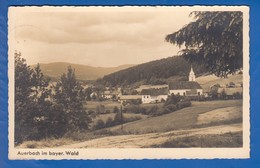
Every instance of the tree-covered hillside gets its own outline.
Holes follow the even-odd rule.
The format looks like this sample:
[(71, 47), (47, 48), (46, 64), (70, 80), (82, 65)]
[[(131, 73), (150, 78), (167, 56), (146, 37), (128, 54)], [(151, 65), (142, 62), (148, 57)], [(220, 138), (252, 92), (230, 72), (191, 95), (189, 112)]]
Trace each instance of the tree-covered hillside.
[[(147, 83), (148, 84), (160, 84), (164, 83), (167, 78), (174, 76), (178, 76), (187, 77), (190, 71), (191, 64), (188, 62), (182, 57), (177, 56), (173, 56), (173, 57), (164, 58), (164, 59), (157, 60), (142, 64), (126, 69), (107, 75), (102, 79), (102, 82), (104, 82), (104, 84), (113, 86), (120, 85), (127, 85), (132, 84), (136, 82), (143, 81)], [(205, 71), (204, 67), (200, 66), (197, 64), (192, 64), (194, 70), (197, 76), (198, 75), (204, 73)]]

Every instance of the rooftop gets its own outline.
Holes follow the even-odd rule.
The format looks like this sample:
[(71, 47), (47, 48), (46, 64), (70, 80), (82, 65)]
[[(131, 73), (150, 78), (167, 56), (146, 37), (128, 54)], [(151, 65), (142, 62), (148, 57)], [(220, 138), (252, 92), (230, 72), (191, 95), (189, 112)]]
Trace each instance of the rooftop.
[(141, 91), (141, 95), (149, 95), (153, 96), (164, 95), (168, 95), (168, 88), (162, 88), (160, 89), (144, 89)]
[(169, 90), (173, 90), (184, 89), (202, 89), (202, 88), (197, 82), (193, 81), (177, 81), (175, 82), (169, 83)]

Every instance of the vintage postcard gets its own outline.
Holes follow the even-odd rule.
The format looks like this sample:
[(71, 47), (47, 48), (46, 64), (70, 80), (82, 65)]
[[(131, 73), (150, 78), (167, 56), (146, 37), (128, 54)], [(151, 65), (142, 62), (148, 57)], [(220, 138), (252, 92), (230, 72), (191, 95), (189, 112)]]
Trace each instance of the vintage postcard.
[(70, 159), (182, 159), (201, 158), (205, 159), (220, 158), (250, 158), (249, 81), (249, 6), (144, 6), (105, 7), (41, 6), (43, 7), (27, 6), (23, 7), (8, 7), (8, 42), (9, 110), (9, 159), (47, 159), (51, 160)]

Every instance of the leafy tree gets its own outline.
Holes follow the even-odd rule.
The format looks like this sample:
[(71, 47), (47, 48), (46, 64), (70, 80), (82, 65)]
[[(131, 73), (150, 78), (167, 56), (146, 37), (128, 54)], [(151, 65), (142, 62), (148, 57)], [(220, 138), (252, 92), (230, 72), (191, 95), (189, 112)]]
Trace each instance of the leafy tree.
[(119, 112), (119, 110), (114, 117), (113, 123), (116, 125), (118, 124), (122, 124), (124, 121), (124, 117), (122, 113), (123, 112)]
[(233, 98), (236, 99), (242, 99), (243, 94), (242, 94), (238, 92), (237, 92), (233, 94)]
[(31, 96), (33, 83), (31, 79), (32, 71), (28, 65), (26, 64), (26, 60), (22, 58), (21, 57), (21, 53), (15, 52), (15, 141), (16, 143), (20, 143), (24, 140), (28, 138), (28, 134), (29, 132), (33, 132), (31, 123), (32, 123), (32, 100)]
[(26, 63), (26, 60), (23, 58), (21, 58), (21, 53), (17, 53), (16, 51), (15, 56), (15, 100), (18, 101), (25, 103), (25, 102), (29, 100), (30, 102), (30, 95), (32, 91), (31, 88), (33, 87), (33, 83), (31, 77), (33, 72), (30, 68)]
[(172, 94), (170, 97), (169, 95), (166, 101), (165, 100), (164, 106), (167, 106), (171, 104), (176, 105), (177, 105), (178, 101), (179, 103), (181, 99), (181, 96), (180, 95), (176, 95)]
[(95, 124), (95, 129), (101, 129), (105, 127), (105, 124), (103, 120), (102, 119), (98, 119), (96, 125)]
[(38, 63), (37, 66), (33, 69), (32, 74), (32, 82), (33, 86), (32, 91), (33, 89), (33, 95), (34, 101), (39, 102), (39, 101), (43, 102), (50, 94), (50, 89), (47, 88), (49, 84), (50, 79), (45, 77), (42, 72)]
[(54, 96), (55, 100), (56, 103), (62, 106), (63, 111), (66, 118), (67, 124), (66, 122), (67, 131), (79, 131), (90, 128), (89, 127), (89, 125), (91, 121), (91, 119), (88, 115), (83, 106), (84, 96), (82, 96), (82, 88), (78, 82), (77, 82), (75, 74), (75, 72), (69, 65), (67, 72), (67, 73), (62, 75), (60, 80), (57, 84), (55, 88), (56, 95)]
[(219, 94), (219, 98), (225, 100), (223, 99), (227, 99), (227, 95), (225, 91), (226, 90), (221, 90), (223, 91)]
[[(92, 94), (93, 90), (91, 87), (89, 87), (85, 89), (84, 92), (85, 97), (86, 95), (86, 100), (90, 101), (91, 100), (91, 96), (90, 95)], [(94, 95), (93, 94), (93, 96), (94, 96)]]
[(216, 84), (214, 85), (210, 88), (210, 92), (209, 93), (210, 97), (214, 100), (214, 99), (218, 99), (218, 89), (221, 87), (220, 84)]
[(105, 124), (106, 127), (109, 127), (113, 125), (113, 119), (110, 117), (108, 117)]
[(116, 106), (114, 106), (113, 113), (119, 113), (119, 108)]
[(166, 41), (171, 43), (180, 47), (185, 45), (185, 49), (181, 50), (181, 54), (189, 61), (194, 62), (205, 65), (206, 69), (211, 73), (217, 76), (226, 78), (228, 74), (233, 74), (237, 71), (242, 68), (243, 56), (243, 51), (242, 53), (243, 46), (242, 44), (243, 40), (242, 35), (243, 23), (243, 17), (242, 12), (200, 12), (193, 12), (189, 15), (194, 16), (195, 21), (192, 22), (185, 26), (177, 32), (170, 34), (166, 36)]

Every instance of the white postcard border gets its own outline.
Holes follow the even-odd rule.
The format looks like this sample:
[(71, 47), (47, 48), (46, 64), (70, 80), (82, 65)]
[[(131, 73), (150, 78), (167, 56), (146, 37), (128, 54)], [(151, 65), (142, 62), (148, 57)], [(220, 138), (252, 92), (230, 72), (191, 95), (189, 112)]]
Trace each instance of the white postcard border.
[[(9, 159), (13, 160), (16, 159), (46, 159), (50, 160), (73, 159), (88, 159), (92, 160), (97, 159), (203, 159), (226, 158), (232, 159), (233, 158), (250, 158), (250, 127), (249, 106), (250, 108), (249, 82), (250, 78), (249, 73), (249, 7), (245, 6), (174, 6), (170, 7), (160, 6), (142, 6), (106, 7), (101, 6), (97, 7), (76, 7), (80, 10), (88, 9), (89, 10), (95, 10), (98, 8), (102, 8), (102, 10), (111, 10), (120, 8), (120, 10), (130, 10), (133, 8), (138, 8), (141, 10), (152, 10), (155, 8), (159, 8), (162, 10), (184, 10), (190, 8), (197, 11), (243, 11), (243, 147), (241, 148), (169, 148), (116, 148), (96, 148), (74, 149), (49, 148), (45, 149), (19, 149), (14, 147), (14, 57), (10, 56), (10, 52), (12, 48), (12, 44), (10, 42), (14, 32), (9, 30), (8, 31), (8, 44), (9, 50), (8, 55), (8, 60), (9, 94), (8, 108), (9, 114), (9, 126), (8, 130), (9, 146)], [(9, 7), (8, 17), (10, 18), (12, 14), (12, 11), (18, 8), (28, 8), (26, 7)], [(66, 151), (78, 152), (78, 155), (72, 156), (66, 155)], [(37, 8), (49, 8), (52, 6), (45, 6), (41, 7), (35, 7), (29, 10), (37, 10)], [(18, 155), (19, 152), (28, 152), (28, 155)], [(70, 7), (65, 6), (62, 8), (67, 8), (69, 12)], [(50, 155), (50, 153), (55, 153), (58, 155)], [(9, 19), (8, 25), (12, 24)]]

